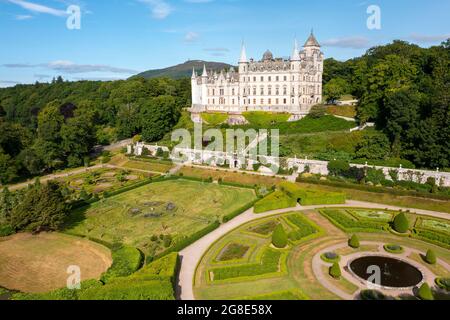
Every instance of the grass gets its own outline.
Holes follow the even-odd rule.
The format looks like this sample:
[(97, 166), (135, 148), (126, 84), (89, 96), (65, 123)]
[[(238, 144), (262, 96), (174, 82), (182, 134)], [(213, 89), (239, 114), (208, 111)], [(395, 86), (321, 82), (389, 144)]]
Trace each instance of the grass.
[(228, 115), (227, 114), (213, 113), (204, 113), (201, 115), (203, 120), (207, 122), (206, 123), (213, 126), (217, 126), (227, 121), (228, 117)]
[(260, 128), (266, 128), (283, 123), (287, 122), (290, 117), (290, 114), (282, 113), (275, 113), (259, 111), (253, 112), (244, 112), (243, 115), (249, 123), (251, 127), (252, 126)]
[(149, 174), (144, 174), (140, 172), (135, 172), (128, 170), (106, 168), (104, 169), (99, 169), (88, 172), (57, 179), (64, 184), (70, 189), (79, 194), (83, 188), (87, 193), (94, 194), (98, 194), (105, 191), (113, 191), (133, 184), (141, 181), (153, 175)]
[(356, 107), (354, 106), (339, 106), (333, 105), (327, 107), (327, 113), (333, 115), (341, 116), (351, 118), (355, 118), (356, 116)]
[(248, 231), (254, 233), (266, 236), (270, 234), (274, 231), (275, 227), (280, 223), (276, 220), (269, 220), (271, 221), (264, 222), (252, 227), (248, 228)]
[(56, 233), (42, 233), (38, 235), (27, 234), (23, 233), (0, 239), (0, 286), (13, 290), (18, 290), (24, 292), (36, 293), (45, 292), (66, 286), (68, 276), (67, 270), (70, 265), (78, 265), (81, 269), (81, 280), (98, 279), (102, 273), (111, 266), (111, 254), (107, 248), (93, 242), (75, 237)]
[(122, 243), (139, 248), (147, 255), (156, 255), (166, 248), (203, 229), (218, 219), (250, 202), (254, 201), (256, 197), (253, 190), (185, 180), (175, 180), (150, 184), (99, 202), (94, 204), (89, 208), (85, 208), (74, 212), (65, 232), (87, 236), (111, 243)]
[(247, 253), (250, 248), (251, 247), (242, 244), (236, 243), (231, 243), (225, 247), (219, 255), (216, 260), (219, 261), (226, 261), (243, 258), (246, 253)]

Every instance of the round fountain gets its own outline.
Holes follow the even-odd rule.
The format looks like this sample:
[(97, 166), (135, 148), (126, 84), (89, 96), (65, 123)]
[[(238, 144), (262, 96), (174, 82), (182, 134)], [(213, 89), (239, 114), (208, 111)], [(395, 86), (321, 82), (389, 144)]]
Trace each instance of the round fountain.
[[(418, 268), (403, 260), (391, 257), (374, 255), (357, 258), (349, 262), (348, 268), (353, 275), (365, 281), (368, 281), (376, 285), (386, 289), (409, 289), (418, 285), (424, 280), (424, 275)], [(378, 275), (380, 283), (375, 282)], [(379, 270), (379, 276), (377, 273)]]

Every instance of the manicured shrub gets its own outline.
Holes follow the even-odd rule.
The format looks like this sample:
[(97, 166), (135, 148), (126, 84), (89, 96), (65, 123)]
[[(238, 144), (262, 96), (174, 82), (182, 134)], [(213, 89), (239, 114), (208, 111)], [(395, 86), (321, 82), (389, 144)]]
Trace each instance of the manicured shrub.
[(341, 270), (339, 264), (336, 262), (330, 267), (329, 272), (330, 276), (331, 276), (336, 279), (339, 279), (341, 276)]
[(135, 272), (142, 266), (143, 258), (142, 254), (137, 248), (126, 246), (120, 247), (120, 249), (113, 251), (112, 255), (113, 261), (111, 267), (102, 275), (101, 280), (106, 283), (114, 278), (128, 276)]
[(436, 264), (437, 259), (436, 256), (435, 252), (433, 250), (429, 249), (426, 254), (425, 259), (425, 261), (429, 264)]
[(272, 244), (277, 248), (284, 248), (287, 246), (288, 238), (286, 233), (282, 225), (280, 224), (275, 227), (272, 237)]
[(296, 230), (289, 232), (288, 238), (292, 241), (297, 241), (309, 236), (318, 232), (318, 230), (305, 218), (297, 214), (293, 215), (289, 215), (286, 219), (297, 227)]
[(333, 252), (327, 252), (321, 255), (321, 259), (326, 262), (331, 263), (339, 262), (340, 261), (340, 257), (337, 253)]
[(355, 234), (349, 239), (348, 244), (349, 246), (355, 249), (359, 248), (360, 246), (360, 242), (358, 236)]
[(436, 277), (435, 282), (438, 287), (447, 291), (450, 291), (450, 278), (437, 278)]
[(393, 222), (394, 230), (400, 233), (406, 233), (409, 229), (409, 222), (405, 214), (402, 212), (395, 217)]
[(419, 289), (418, 293), (418, 297), (423, 300), (434, 300), (433, 294), (428, 284), (429, 283), (424, 283)]
[(360, 292), (360, 296), (361, 300), (386, 300), (386, 296), (381, 292), (376, 290), (363, 290)]
[(384, 250), (390, 253), (396, 254), (400, 254), (404, 252), (404, 248), (399, 245), (391, 244), (388, 244), (384, 245)]

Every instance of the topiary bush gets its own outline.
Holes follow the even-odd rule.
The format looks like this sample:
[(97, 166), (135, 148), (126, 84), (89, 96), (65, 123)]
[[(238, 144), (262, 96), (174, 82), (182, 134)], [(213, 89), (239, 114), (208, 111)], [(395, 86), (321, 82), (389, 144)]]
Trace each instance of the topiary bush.
[(399, 245), (393, 244), (387, 244), (383, 246), (384, 250), (390, 253), (396, 254), (400, 254), (404, 252), (404, 248)]
[(395, 217), (393, 222), (394, 230), (400, 233), (406, 233), (409, 229), (409, 222), (405, 214), (402, 212)]
[(434, 297), (432, 292), (428, 284), (426, 283), (424, 283), (419, 289), (418, 293), (418, 297), (423, 300), (434, 300)]
[(358, 236), (355, 234), (349, 239), (348, 244), (349, 246), (355, 249), (359, 248), (360, 246), (360, 242)]
[(327, 252), (323, 254), (322, 253), (321, 258), (322, 260), (328, 263), (333, 263), (338, 262), (340, 261), (340, 257), (337, 253), (333, 252)]
[(438, 287), (447, 291), (450, 291), (450, 278), (444, 278), (440, 277), (442, 278), (437, 278), (436, 277), (435, 282)]
[(336, 262), (330, 267), (329, 272), (330, 276), (331, 276), (336, 279), (340, 279), (341, 275), (341, 270), (339, 264)]
[(436, 264), (437, 259), (436, 256), (435, 252), (433, 250), (429, 249), (426, 254), (425, 259), (425, 261), (429, 264)]
[(285, 248), (287, 245), (288, 241), (288, 237), (282, 225), (280, 224), (275, 227), (272, 237), (272, 244), (277, 248)]

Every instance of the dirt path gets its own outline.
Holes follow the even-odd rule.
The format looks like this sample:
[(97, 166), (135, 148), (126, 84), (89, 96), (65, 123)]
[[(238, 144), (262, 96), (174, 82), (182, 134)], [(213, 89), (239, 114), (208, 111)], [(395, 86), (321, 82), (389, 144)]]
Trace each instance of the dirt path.
[[(444, 218), (448, 219), (450, 215), (446, 213), (424, 210), (398, 207), (358, 201), (347, 201), (346, 205), (333, 205), (303, 206), (297, 205), (297, 207), (271, 211), (261, 214), (254, 214), (253, 207), (227, 223), (223, 224), (217, 229), (207, 235), (180, 252), (181, 264), (178, 281), (177, 296), (183, 300), (194, 300), (193, 283), (197, 266), (203, 256), (211, 245), (224, 235), (236, 228), (248, 222), (258, 219), (274, 215), (291, 212), (298, 212), (323, 208), (340, 207), (369, 208), (373, 209), (406, 210), (420, 214), (440, 218)], [(338, 232), (330, 226), (329, 230), (335, 230), (331, 232)], [(326, 226), (326, 222), (320, 221), (321, 224)]]

